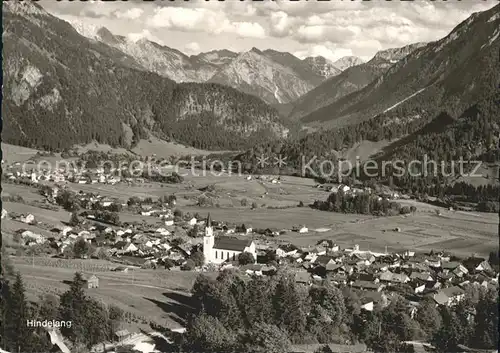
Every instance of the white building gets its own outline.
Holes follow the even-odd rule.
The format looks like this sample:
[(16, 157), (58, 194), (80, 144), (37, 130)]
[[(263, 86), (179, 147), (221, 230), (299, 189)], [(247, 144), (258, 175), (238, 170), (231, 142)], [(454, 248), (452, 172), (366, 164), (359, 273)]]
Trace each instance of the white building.
[(240, 253), (246, 252), (251, 253), (256, 261), (257, 256), (255, 243), (251, 240), (247, 239), (240, 239), (228, 237), (214, 237), (210, 215), (208, 215), (205, 225), (205, 232), (203, 249), (205, 261), (206, 264), (211, 263), (220, 264), (226, 261), (236, 261)]

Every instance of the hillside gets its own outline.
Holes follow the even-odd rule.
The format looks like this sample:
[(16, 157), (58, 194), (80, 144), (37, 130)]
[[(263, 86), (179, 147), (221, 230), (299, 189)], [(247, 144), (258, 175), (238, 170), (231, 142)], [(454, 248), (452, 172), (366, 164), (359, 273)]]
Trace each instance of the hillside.
[[(391, 66), (422, 45), (419, 43), (407, 46), (402, 48), (390, 49), (379, 52), (371, 60), (366, 63), (362, 63), (359, 59), (355, 60), (349, 57), (343, 63), (341, 58), (339, 65), (348, 68), (339, 74), (328, 79), (312, 90), (292, 103), (293, 107), (290, 114), (290, 119), (297, 120), (321, 108), (326, 106), (351, 93), (359, 90), (363, 88), (386, 72)], [(362, 64), (355, 65), (360, 62)]]
[(159, 137), (168, 138), (202, 149), (240, 149), (256, 142), (284, 136), (288, 130), (281, 122), (277, 112), (259, 99), (226, 87), (214, 84), (178, 84), (157, 74), (136, 69), (134, 61), (103, 43), (83, 37), (67, 23), (49, 14), (35, 3), (3, 3), (3, 41), (4, 99), (1, 111), (4, 117), (3, 141), (12, 144), (45, 149), (63, 149), (75, 144), (84, 144), (94, 140), (114, 146), (127, 146), (154, 131)]
[(306, 116), (301, 120), (305, 123), (316, 122), (330, 127), (356, 123), (396, 108), (405, 116), (413, 115), (426, 116), (438, 115), (442, 109), (453, 117), (457, 117), (466, 109), (497, 89), (500, 76), (500, 66), (498, 61), (500, 17), (500, 4), (489, 10), (475, 14), (459, 25), (445, 38), (428, 44), (416, 50), (394, 65), (384, 74), (364, 88), (346, 96)]
[[(262, 52), (255, 48), (249, 52), (237, 53), (227, 50), (216, 50), (189, 56), (178, 50), (144, 39), (136, 40), (113, 34), (106, 28), (87, 24), (74, 20), (69, 23), (76, 29), (78, 33), (96, 43), (103, 43), (120, 52), (132, 61), (135, 68), (152, 72), (171, 79), (177, 82), (206, 82), (219, 83), (259, 97), (269, 104), (286, 104), (320, 84), (327, 78), (339, 74), (342, 70), (338, 69), (335, 64), (322, 57), (309, 58), (302, 60), (287, 52), (281, 52), (269, 49)], [(340, 59), (336, 63), (343, 68), (348, 68), (361, 60), (353, 56)]]
[(339, 59), (334, 62), (333, 64), (338, 70), (343, 71), (351, 67), (363, 64), (364, 62), (363, 60), (357, 57), (353, 56), (347, 56)]
[(99, 27), (71, 20), (70, 24), (76, 29), (78, 33), (92, 41), (103, 43), (122, 52), (136, 61), (137, 65), (146, 70), (169, 78), (177, 82), (206, 82), (224, 63), (224, 61), (207, 60), (208, 54), (206, 57), (188, 56), (178, 50), (164, 46), (146, 39), (142, 39), (135, 41), (125, 37), (113, 34), (106, 27)]
[(272, 104), (281, 103), (287, 103), (293, 100), (315, 87), (313, 83), (303, 79), (292, 69), (277, 62), (267, 56), (260, 50), (253, 48), (252, 50), (240, 54), (229, 64), (215, 74), (209, 81), (210, 82), (226, 85), (237, 89), (243, 92), (254, 95), (261, 98), (265, 101)]

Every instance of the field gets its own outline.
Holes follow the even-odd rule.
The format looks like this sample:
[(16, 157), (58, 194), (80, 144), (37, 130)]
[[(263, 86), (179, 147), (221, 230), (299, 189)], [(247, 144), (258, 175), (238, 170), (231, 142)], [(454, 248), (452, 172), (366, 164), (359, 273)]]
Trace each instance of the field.
[[(494, 214), (470, 213), (440, 209), (438, 207), (410, 200), (400, 200), (403, 204), (416, 206), (418, 211), (414, 215), (378, 218), (370, 216), (325, 212), (297, 206), (301, 200), (306, 206), (317, 199), (324, 200), (329, 194), (316, 188), (313, 180), (294, 177), (284, 177), (279, 185), (254, 179), (248, 180), (243, 176), (225, 174), (219, 176), (207, 175), (186, 175), (183, 184), (166, 184), (150, 183), (134, 186), (119, 184), (114, 186), (104, 185), (71, 184), (72, 189), (95, 192), (120, 199), (124, 202), (131, 196), (148, 197), (156, 198), (161, 195), (176, 194), (178, 202), (177, 207), (184, 212), (198, 213), (204, 217), (210, 212), (214, 219), (259, 228), (291, 229), (295, 225), (306, 225), (310, 232), (305, 234), (288, 232), (277, 239), (289, 241), (299, 246), (310, 246), (322, 239), (332, 239), (340, 245), (347, 246), (359, 244), (361, 248), (382, 251), (409, 249), (420, 250), (449, 250), (465, 257), (473, 253), (485, 254), (498, 247), (498, 217)], [(61, 225), (61, 221), (68, 221), (70, 214), (65, 211), (51, 211), (32, 206), (7, 202), (3, 205), (7, 210), (22, 213), (33, 213), (37, 219), (50, 224)], [(26, 199), (39, 197), (33, 190), (23, 186), (4, 184), (4, 193), (21, 195)], [(151, 224), (158, 224), (158, 218), (123, 212), (120, 216), (121, 221), (145, 221)], [(214, 201), (211, 207), (197, 207), (197, 200), (202, 194)], [(16, 226), (7, 221), (6, 230)], [(210, 191), (199, 190), (210, 185)], [(251, 210), (252, 203), (256, 203), (258, 207)], [(246, 200), (246, 205), (242, 206), (242, 199)], [(185, 169), (182, 173), (189, 174)], [(19, 227), (25, 225), (19, 222)]]
[[(306, 205), (317, 199), (324, 200), (329, 194), (316, 188), (313, 180), (285, 176), (279, 184), (256, 180), (248, 180), (243, 176), (225, 174), (220, 176), (204, 176), (186, 175), (183, 184), (161, 185), (157, 183), (148, 183), (136, 186), (118, 185), (91, 185), (69, 184), (72, 189), (95, 192), (120, 199), (124, 202), (131, 196), (156, 197), (167, 194), (175, 194), (178, 200), (177, 207), (184, 212), (198, 213), (204, 217), (210, 212), (213, 219), (259, 228), (270, 228), (287, 229), (286, 233), (272, 239), (278, 242), (290, 242), (300, 247), (311, 246), (324, 239), (331, 239), (342, 247), (351, 247), (357, 243), (362, 250), (385, 251), (400, 251), (408, 249), (416, 251), (446, 250), (464, 258), (474, 253), (485, 256), (491, 251), (498, 249), (498, 216), (494, 214), (471, 213), (448, 210), (410, 200), (399, 201), (404, 204), (417, 206), (417, 213), (405, 216), (381, 217), (334, 213), (315, 210), (308, 207), (297, 207), (300, 200)], [(182, 326), (192, 304), (188, 293), (198, 273), (192, 272), (135, 269), (126, 273), (111, 272), (108, 264), (95, 260), (86, 260), (85, 266), (76, 262), (71, 265), (54, 265), (51, 259), (25, 259), (13, 257), (14, 265), (23, 274), (30, 297), (34, 298), (43, 293), (61, 293), (67, 289), (75, 271), (80, 270), (87, 273), (96, 273), (100, 279), (100, 288), (86, 290), (89, 294), (107, 303), (119, 306), (135, 318), (130, 324), (132, 329), (145, 328), (146, 322), (153, 321), (172, 328)], [(69, 219), (70, 213), (63, 210), (53, 211), (20, 203), (6, 202), (2, 206), (9, 212), (32, 213), (36, 219), (49, 225), (60, 226)], [(48, 231), (5, 218), (2, 222), (4, 246), (11, 244), (13, 232), (21, 228), (48, 235)], [(27, 201), (41, 200), (35, 189), (19, 185), (3, 184), (3, 194), (18, 195)], [(145, 221), (151, 224), (157, 224), (158, 218), (123, 212), (119, 215), (122, 221)], [(213, 200), (213, 205), (209, 207), (197, 207), (197, 199), (203, 195)], [(303, 224), (309, 228), (309, 233), (300, 234), (289, 230), (294, 226)], [(256, 209), (251, 208), (252, 203), (258, 204)], [(209, 190), (202, 191), (209, 185)]]
[[(90, 271), (93, 261), (96, 268), (110, 266), (116, 268), (116, 264), (109, 263), (105, 264), (99, 260), (88, 260), (86, 265), (81, 267), (86, 274), (95, 273), (99, 278), (99, 288), (85, 289), (88, 295), (106, 303), (116, 305), (132, 315), (135, 319), (129, 324), (144, 328), (151, 321), (172, 328), (182, 327), (186, 314), (190, 312), (191, 305), (189, 292), (198, 273), (192, 272), (169, 271), (161, 269), (155, 270), (131, 269), (128, 273), (107, 271)], [(80, 269), (77, 262), (76, 268), (45, 266), (40, 265), (47, 265), (47, 259), (33, 258), (34, 264), (29, 264), (30, 260), (20, 259), (13, 257), (14, 266), (22, 275), (26, 283), (28, 294), (32, 300), (46, 293), (60, 294), (67, 290), (75, 272)]]

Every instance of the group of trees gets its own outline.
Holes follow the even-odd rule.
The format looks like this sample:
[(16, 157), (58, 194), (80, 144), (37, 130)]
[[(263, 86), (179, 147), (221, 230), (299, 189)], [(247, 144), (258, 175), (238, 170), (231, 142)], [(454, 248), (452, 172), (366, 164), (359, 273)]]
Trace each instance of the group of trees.
[(311, 207), (321, 210), (346, 213), (369, 214), (380, 216), (403, 214), (407, 214), (416, 212), (416, 206), (400, 206), (402, 205), (396, 202), (392, 202), (387, 199), (381, 199), (376, 195), (372, 195), (368, 193), (354, 194), (347, 194), (341, 190), (330, 194), (326, 201), (322, 201), (316, 200)]
[(1, 348), (12, 352), (48, 352), (53, 348), (46, 328), (38, 327), (31, 327), (27, 325), (28, 320), (43, 321), (59, 321), (71, 322), (71, 325), (63, 325), (60, 329), (62, 334), (75, 345), (71, 351), (80, 352), (87, 351), (91, 346), (113, 340), (114, 333), (118, 330), (124, 315), (120, 308), (113, 306), (106, 306), (102, 303), (88, 297), (83, 289), (84, 281), (80, 273), (76, 273), (68, 291), (62, 294), (59, 298), (53, 295), (46, 294), (37, 302), (28, 301), (22, 277), (19, 273), (15, 274), (9, 269), (10, 274), (2, 273), (2, 299), (0, 306), (3, 333), (2, 335)]
[(101, 211), (95, 210), (97, 211), (85, 211), (80, 213), (80, 216), (85, 217), (86, 217), (90, 215), (94, 216), (94, 219), (101, 222), (119, 226), (120, 225), (120, 221), (119, 214), (115, 212), (107, 211), (108, 210)]
[(411, 340), (424, 340), (432, 343), (442, 352), (456, 351), (457, 345), (462, 344), (478, 348), (494, 348), (498, 340), (497, 317), (498, 296), (495, 290), (470, 288), (464, 300), (452, 307), (437, 307), (431, 298), (421, 301), (416, 315), (412, 318), (406, 299), (395, 294), (391, 296), (389, 306), (376, 305), (372, 312), (360, 310), (363, 292), (357, 292), (348, 287), (338, 288), (327, 283), (308, 287), (296, 284), (293, 273), (280, 272), (274, 277), (256, 277), (246, 281), (236, 272), (224, 271), (215, 280), (202, 275), (197, 278), (192, 290), (194, 302), (197, 306), (195, 314), (188, 320), (188, 330), (182, 344), (184, 351), (193, 352), (268, 352), (283, 353), (288, 352), (291, 344), (363, 342), (377, 352), (404, 352), (401, 342)]

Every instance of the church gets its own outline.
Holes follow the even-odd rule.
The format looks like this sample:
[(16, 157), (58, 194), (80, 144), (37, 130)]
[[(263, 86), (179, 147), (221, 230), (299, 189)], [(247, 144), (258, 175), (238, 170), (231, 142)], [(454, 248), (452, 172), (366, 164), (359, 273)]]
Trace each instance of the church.
[(256, 247), (254, 242), (250, 239), (238, 239), (230, 237), (216, 237), (214, 236), (211, 218), (209, 214), (205, 223), (205, 230), (203, 250), (204, 254), (205, 264), (213, 263), (214, 264), (220, 264), (227, 261), (238, 261), (238, 255), (244, 252), (251, 253), (255, 259), (257, 258)]

